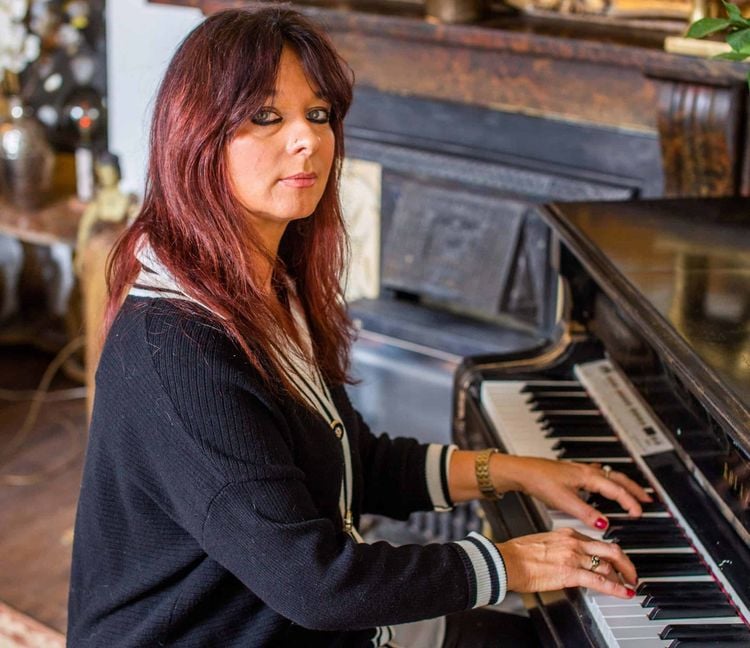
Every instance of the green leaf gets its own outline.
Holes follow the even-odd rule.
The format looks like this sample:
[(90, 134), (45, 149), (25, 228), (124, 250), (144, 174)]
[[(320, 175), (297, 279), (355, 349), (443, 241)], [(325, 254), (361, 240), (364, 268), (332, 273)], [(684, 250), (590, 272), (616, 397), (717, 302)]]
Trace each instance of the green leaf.
[(738, 61), (742, 61), (749, 57), (750, 57), (750, 52), (746, 53), (736, 52), (726, 52), (714, 56), (712, 58), (725, 60)]
[(738, 6), (726, 0), (722, 0), (723, 5), (732, 24), (739, 27), (750, 27), (750, 21), (744, 19)]
[(731, 24), (731, 20), (720, 18), (704, 18), (697, 21), (691, 25), (687, 33), (687, 37), (694, 38), (702, 38), (706, 36), (728, 28)]
[(742, 15), (738, 6), (726, 0), (722, 0), (722, 3), (730, 20), (742, 20)]
[(735, 31), (727, 36), (726, 41), (734, 51), (741, 52), (750, 47), (750, 28)]

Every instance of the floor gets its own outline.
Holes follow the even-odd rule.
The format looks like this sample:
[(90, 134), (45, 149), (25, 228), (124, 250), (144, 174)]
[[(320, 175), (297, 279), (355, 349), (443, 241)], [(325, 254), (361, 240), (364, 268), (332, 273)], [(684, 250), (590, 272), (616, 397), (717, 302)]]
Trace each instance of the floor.
[(74, 517), (85, 442), (85, 401), (80, 398), (69, 399), (81, 393), (77, 384), (61, 375), (55, 376), (50, 389), (67, 400), (47, 400), (41, 404), (35, 425), (14, 451), (17, 439), (31, 404), (30, 400), (9, 400), (26, 395), (18, 391), (36, 389), (53, 356), (27, 347), (0, 346), (0, 600), (58, 631), (65, 632), (67, 613), (67, 596)]

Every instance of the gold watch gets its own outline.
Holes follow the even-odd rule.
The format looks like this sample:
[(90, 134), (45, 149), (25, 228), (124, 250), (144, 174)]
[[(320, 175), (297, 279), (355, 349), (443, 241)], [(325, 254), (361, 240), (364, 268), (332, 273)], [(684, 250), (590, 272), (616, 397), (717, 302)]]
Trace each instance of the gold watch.
[(496, 491), (491, 480), (489, 467), (490, 459), (492, 455), (499, 452), (496, 448), (488, 448), (481, 451), (476, 455), (475, 462), (475, 474), (478, 487), (483, 497), (489, 499), (500, 499), (503, 494)]

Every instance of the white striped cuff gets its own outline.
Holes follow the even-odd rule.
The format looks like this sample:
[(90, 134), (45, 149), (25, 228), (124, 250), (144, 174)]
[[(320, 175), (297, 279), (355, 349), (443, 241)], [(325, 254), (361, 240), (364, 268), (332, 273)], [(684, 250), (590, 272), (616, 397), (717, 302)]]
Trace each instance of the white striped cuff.
[(464, 539), (453, 543), (459, 546), (466, 556), (465, 562), (469, 565), (471, 597), (471, 608), (497, 604), (504, 599), (507, 593), (507, 576), (503, 558), (495, 544), (485, 537), (473, 531)]
[(449, 482), (449, 470), (451, 455), (458, 447), (453, 445), (429, 444), (427, 448), (425, 467), (427, 488), (434, 510), (439, 511), (447, 511), (453, 509), (453, 504), (450, 499), (448, 486)]
[(392, 626), (385, 626), (381, 627), (376, 627), (375, 634), (371, 640), (373, 647), (378, 647), (387, 646), (394, 636), (394, 630)]

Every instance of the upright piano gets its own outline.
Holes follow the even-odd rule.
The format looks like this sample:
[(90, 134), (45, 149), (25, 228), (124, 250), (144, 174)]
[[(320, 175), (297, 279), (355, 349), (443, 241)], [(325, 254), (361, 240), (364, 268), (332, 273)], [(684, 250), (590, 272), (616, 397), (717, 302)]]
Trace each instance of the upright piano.
[(605, 464), (630, 476), (653, 492), (654, 501), (637, 521), (629, 518), (615, 504), (595, 495), (583, 494), (611, 520), (606, 532), (597, 532), (523, 494), (510, 494), (483, 507), (496, 539), (568, 526), (620, 544), (635, 564), (640, 578), (635, 599), (628, 602), (577, 588), (525, 597), (544, 645), (571, 647), (600, 646), (631, 648), (691, 646), (750, 646), (750, 202), (740, 199), (702, 199), (552, 205), (544, 208), (544, 217), (553, 232), (553, 264), (559, 276), (554, 339), (535, 352), (466, 358), (455, 375), (452, 435), (463, 448), (496, 446), (509, 453)]

